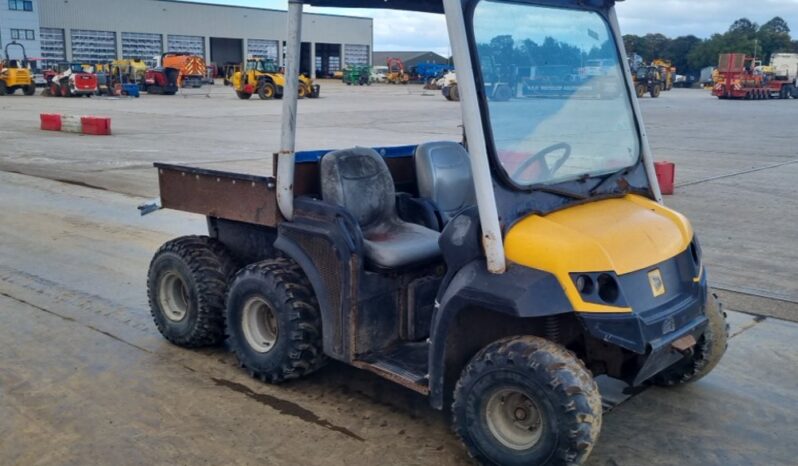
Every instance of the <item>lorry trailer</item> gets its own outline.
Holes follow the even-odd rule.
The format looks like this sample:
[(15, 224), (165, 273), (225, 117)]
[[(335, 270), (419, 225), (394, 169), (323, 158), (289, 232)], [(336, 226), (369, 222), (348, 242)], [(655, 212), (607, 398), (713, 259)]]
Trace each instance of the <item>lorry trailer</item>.
[[(776, 62), (781, 65), (778, 72), (768, 72), (756, 58), (737, 53), (720, 54), (717, 72), (719, 77), (713, 88), (713, 95), (721, 99), (765, 100), (773, 98), (786, 99), (792, 97), (798, 99), (798, 88), (795, 75), (798, 67), (798, 54), (774, 54), (771, 69)], [(791, 65), (791, 58), (781, 57), (783, 55), (788, 56), (795, 55), (792, 59), (796, 62)]]

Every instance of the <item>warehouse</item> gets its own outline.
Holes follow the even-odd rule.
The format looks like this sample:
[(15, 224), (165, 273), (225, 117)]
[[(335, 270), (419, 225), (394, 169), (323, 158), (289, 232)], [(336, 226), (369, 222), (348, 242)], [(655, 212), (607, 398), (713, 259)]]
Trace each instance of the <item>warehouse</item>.
[[(38, 32), (34, 40), (22, 41), (29, 49), (41, 53), (40, 69), (62, 61), (76, 61), (84, 63), (105, 62), (118, 58), (140, 58), (152, 63), (163, 52), (188, 52), (203, 56), (207, 61), (220, 67), (227, 63), (239, 63), (247, 56), (267, 57), (282, 61), (287, 19), (285, 11), (168, 0), (25, 0), (22, 7), (30, 6), (29, 16), (38, 16)], [(373, 19), (322, 14), (306, 14), (303, 24), (302, 73), (329, 75), (349, 64), (369, 64), (373, 41)]]
[(373, 54), (373, 63), (376, 65), (385, 65), (389, 58), (396, 58), (401, 59), (407, 69), (410, 69), (420, 64), (439, 64), (444, 65), (450, 63), (450, 60), (437, 53), (429, 51), (375, 51)]

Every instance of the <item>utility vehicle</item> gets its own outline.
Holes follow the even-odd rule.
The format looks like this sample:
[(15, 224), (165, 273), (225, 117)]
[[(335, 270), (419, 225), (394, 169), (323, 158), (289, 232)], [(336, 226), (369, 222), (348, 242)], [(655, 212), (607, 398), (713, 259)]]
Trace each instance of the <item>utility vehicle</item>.
[[(598, 438), (602, 422), (602, 402), (594, 377), (604, 374), (637, 386), (647, 383), (669, 386), (697, 380), (713, 369), (726, 349), (727, 328), (721, 308), (708, 291), (700, 244), (686, 218), (663, 206), (612, 0), (340, 0), (289, 1), (287, 75), (298, 75), (302, 3), (318, 6), (388, 8), (445, 14), (454, 57), (465, 136), (463, 142), (433, 141), (402, 147), (295, 152), (298, 80), (286, 81), (281, 147), (275, 158), (275, 178), (158, 164), (161, 201), (141, 207), (144, 213), (162, 207), (207, 215), (210, 236), (181, 237), (162, 246), (151, 262), (148, 283), (150, 305), (157, 328), (169, 341), (188, 348), (226, 342), (250, 375), (272, 384), (308, 375), (332, 359), (367, 370), (428, 397), (434, 409), (451, 408), (454, 429), (472, 455), (483, 463), (507, 465), (576, 464), (585, 461)], [(551, 97), (516, 95), (505, 101), (489, 100), (482, 70), (498, 62), (511, 73), (542, 62), (579, 71), (587, 58), (612, 62), (619, 93), (596, 99), (589, 79), (583, 88)], [(511, 82), (515, 76), (492, 76), (492, 82)]]
[(646, 66), (645, 65), (638, 68), (634, 77), (635, 86), (637, 97), (641, 98), (648, 92), (652, 98), (658, 98), (663, 90), (664, 82), (663, 82), (661, 70), (657, 67), (652, 65)]

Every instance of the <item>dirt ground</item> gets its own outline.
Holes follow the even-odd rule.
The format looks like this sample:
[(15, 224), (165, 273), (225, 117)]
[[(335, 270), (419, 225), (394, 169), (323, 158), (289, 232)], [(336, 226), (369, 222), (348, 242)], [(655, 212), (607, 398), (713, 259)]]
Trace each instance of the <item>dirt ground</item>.
[[(145, 295), (145, 277), (150, 258), (159, 245), (175, 236), (204, 232), (204, 219), (171, 211), (140, 218), (135, 206), (154, 193), (152, 161), (191, 162), (226, 169), (267, 166), (268, 152), (274, 150), (278, 106), (271, 102), (239, 102), (215, 88), (210, 97), (197, 95), (165, 103), (145, 97), (137, 101), (0, 98), (0, 336), (0, 464), (160, 464), (447, 465), (470, 463), (449, 427), (448, 414), (431, 410), (423, 397), (367, 373), (335, 363), (307, 379), (278, 386), (265, 385), (246, 376), (224, 348), (198, 351), (179, 349), (162, 340), (151, 321)], [(712, 374), (695, 385), (671, 390), (651, 388), (627, 400), (608, 389), (603, 394), (610, 407), (591, 465), (793, 465), (798, 454), (794, 431), (798, 430), (798, 324), (767, 316), (792, 313), (795, 241), (793, 205), (777, 200), (794, 194), (797, 154), (768, 138), (759, 156), (742, 136), (729, 133), (738, 147), (717, 147), (718, 129), (707, 129), (705, 113), (717, 111), (690, 91), (675, 91), (656, 101), (643, 101), (655, 152), (679, 163), (681, 188), (669, 201), (692, 218), (718, 271), (711, 274), (741, 295), (730, 314), (733, 336), (726, 358)], [(456, 107), (414, 88), (372, 87), (357, 93), (331, 85), (326, 100), (304, 101), (301, 106), (318, 110), (300, 118), (305, 132), (313, 135), (303, 148), (350, 146), (357, 136), (366, 144), (392, 144), (458, 136)], [(35, 131), (39, 111), (90, 112), (113, 112), (116, 135), (105, 139)], [(781, 163), (785, 165), (715, 180), (716, 173), (731, 174)], [(381, 104), (385, 112), (363, 113), (358, 105)], [(421, 102), (427, 111), (419, 113), (409, 104)], [(724, 170), (709, 166), (712, 157)]]

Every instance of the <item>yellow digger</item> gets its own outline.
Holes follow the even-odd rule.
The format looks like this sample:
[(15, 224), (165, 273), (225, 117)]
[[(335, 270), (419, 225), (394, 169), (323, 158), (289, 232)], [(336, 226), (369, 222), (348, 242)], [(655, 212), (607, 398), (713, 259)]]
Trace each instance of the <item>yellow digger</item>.
[[(31, 96), (35, 94), (36, 88), (29, 65), (24, 46), (14, 41), (6, 45), (5, 50), (5, 59), (0, 62), (0, 96), (14, 94), (18, 89), (22, 89), (25, 96)], [(10, 45), (19, 46), (22, 50), (22, 59), (11, 59), (8, 54)]]
[[(247, 60), (242, 68), (245, 72), (237, 71), (232, 75), (231, 81), (238, 97), (243, 100), (250, 99), (256, 92), (261, 100), (270, 100), (276, 98), (282, 98), (285, 84), (285, 75), (277, 64), (273, 60), (254, 58)], [(320, 93), (320, 86), (314, 84), (312, 80), (304, 75), (299, 75), (298, 98), (318, 98)]]

